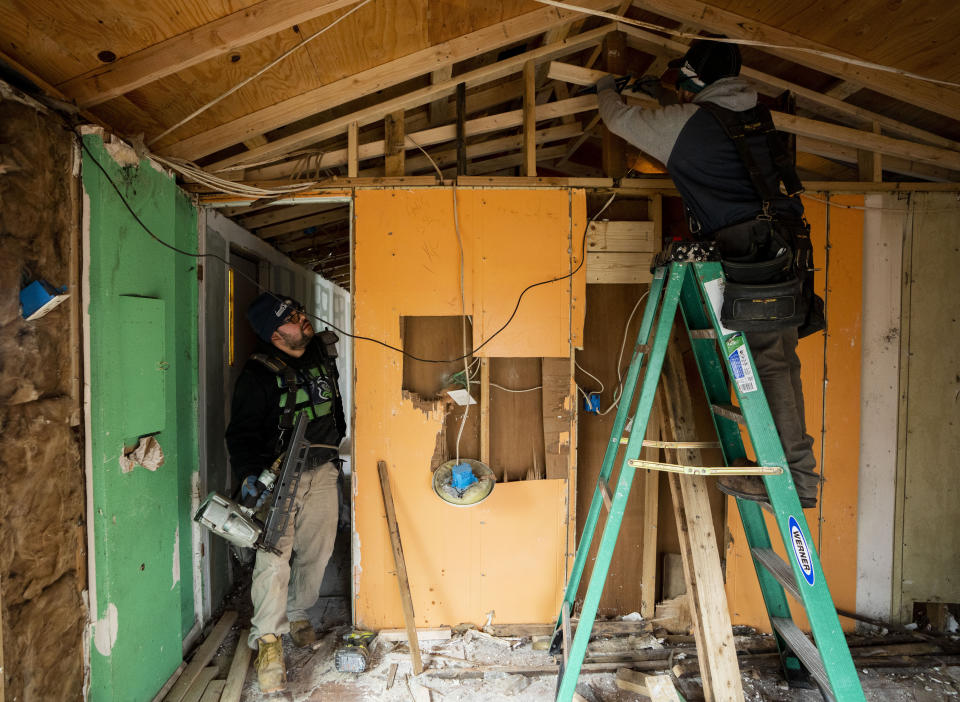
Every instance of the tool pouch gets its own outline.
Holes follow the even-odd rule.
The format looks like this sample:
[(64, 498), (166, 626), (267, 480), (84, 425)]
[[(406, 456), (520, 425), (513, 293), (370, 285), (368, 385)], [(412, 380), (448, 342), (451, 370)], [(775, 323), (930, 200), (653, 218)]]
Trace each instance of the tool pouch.
[(795, 277), (787, 281), (764, 284), (746, 284), (734, 282), (728, 279), (725, 286), (721, 314), (721, 323), (727, 328), (738, 331), (768, 331), (799, 326), (807, 316), (802, 293), (802, 281)]

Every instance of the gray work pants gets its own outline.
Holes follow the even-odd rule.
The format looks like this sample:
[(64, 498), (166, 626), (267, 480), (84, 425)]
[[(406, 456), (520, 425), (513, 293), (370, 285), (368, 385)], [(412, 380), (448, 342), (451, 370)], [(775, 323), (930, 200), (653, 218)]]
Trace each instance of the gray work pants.
[(252, 577), (251, 594), (254, 611), (247, 645), (254, 650), (258, 649), (257, 639), (264, 635), (289, 633), (291, 621), (308, 620), (307, 610), (316, 603), (327, 563), (333, 551), (338, 521), (338, 482), (339, 470), (335, 464), (328, 462), (314, 469), (306, 470), (302, 473), (295, 500), (295, 506), (286, 531), (278, 543), (280, 556), (258, 549)]
[(798, 340), (796, 327), (783, 330), (745, 333), (782, 445), (799, 497), (816, 497), (819, 481), (816, 471), (816, 460), (812, 450), (813, 438), (806, 433), (803, 394), (800, 375), (801, 365), (796, 352)]

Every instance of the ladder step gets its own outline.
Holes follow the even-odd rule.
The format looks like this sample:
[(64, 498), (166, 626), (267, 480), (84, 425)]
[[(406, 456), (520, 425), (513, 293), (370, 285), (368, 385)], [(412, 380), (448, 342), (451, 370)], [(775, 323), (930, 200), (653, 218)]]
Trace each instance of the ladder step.
[[(776, 630), (825, 693), (830, 693), (832, 689), (818, 649), (789, 618), (771, 617), (771, 624)], [(831, 693), (827, 699), (834, 699)]]
[(717, 335), (715, 330), (711, 328), (704, 329), (689, 329), (689, 337), (692, 339), (716, 339)]
[[(648, 448), (679, 449), (695, 449), (720, 448), (722, 444), (718, 441), (699, 441), (677, 442), (650, 440), (642, 440), (642, 446)], [(626, 445), (629, 439), (625, 437), (620, 439), (620, 445)]]
[(755, 559), (761, 563), (767, 570), (797, 602), (802, 602), (800, 592), (790, 565), (778, 556), (772, 549), (764, 548), (752, 548), (751, 551)]
[(739, 407), (728, 404), (712, 404), (711, 408), (714, 414), (727, 419), (742, 424), (746, 424), (742, 413)]
[(691, 475), (710, 476), (753, 475), (778, 475), (783, 473), (783, 468), (774, 466), (748, 466), (744, 467), (724, 466), (716, 466), (712, 467), (666, 463), (635, 459), (626, 461), (632, 467)]
[(612, 495), (608, 481), (602, 479), (598, 480), (598, 484), (603, 502), (608, 512), (608, 514), (612, 507)]

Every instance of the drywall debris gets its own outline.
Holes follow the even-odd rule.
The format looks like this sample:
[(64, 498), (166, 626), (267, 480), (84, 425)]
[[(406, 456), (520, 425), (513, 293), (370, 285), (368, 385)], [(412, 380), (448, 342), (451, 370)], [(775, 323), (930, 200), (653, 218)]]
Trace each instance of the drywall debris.
[(130, 473), (137, 464), (151, 471), (156, 471), (165, 462), (163, 451), (160, 445), (153, 436), (141, 437), (136, 447), (129, 452), (121, 453), (119, 460), (122, 473)]

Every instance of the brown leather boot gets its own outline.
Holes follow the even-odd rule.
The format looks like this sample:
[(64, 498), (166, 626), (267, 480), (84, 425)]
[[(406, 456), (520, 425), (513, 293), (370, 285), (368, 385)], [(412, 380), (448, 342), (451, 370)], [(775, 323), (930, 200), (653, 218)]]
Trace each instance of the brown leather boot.
[[(761, 476), (745, 475), (739, 476), (724, 476), (719, 478), (717, 488), (724, 493), (742, 499), (760, 502), (769, 503), (769, 498)], [(807, 509), (816, 507), (817, 497), (815, 493), (813, 496), (798, 495), (801, 507)]]
[(294, 644), (299, 647), (305, 647), (314, 643), (317, 641), (316, 633), (311, 623), (306, 620), (290, 621), (290, 635)]
[(255, 664), (261, 693), (265, 694), (286, 690), (286, 674), (280, 637), (274, 634), (267, 634), (257, 639), (259, 652)]

